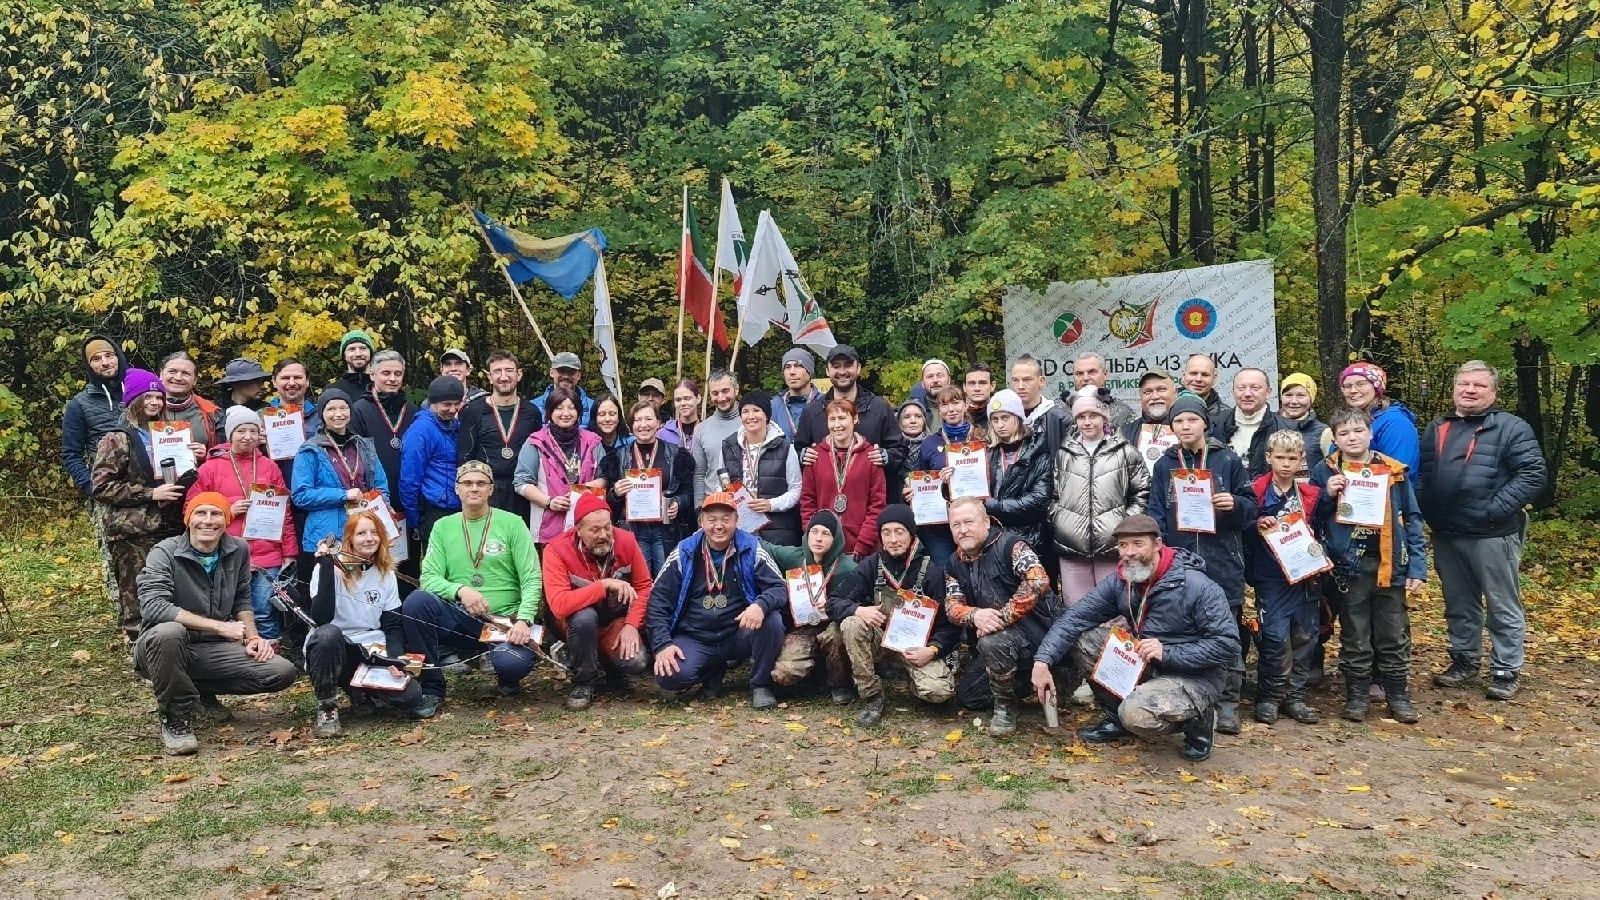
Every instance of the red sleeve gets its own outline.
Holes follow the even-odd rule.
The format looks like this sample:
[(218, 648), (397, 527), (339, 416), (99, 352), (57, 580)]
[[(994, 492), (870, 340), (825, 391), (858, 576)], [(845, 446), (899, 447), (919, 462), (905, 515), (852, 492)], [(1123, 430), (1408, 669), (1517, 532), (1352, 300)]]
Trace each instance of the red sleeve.
[(183, 501), (185, 505), (191, 499), (201, 493), (208, 491), (217, 491), (221, 493), (219, 486), (215, 482), (216, 466), (210, 465), (212, 461), (208, 460), (198, 468), (195, 480), (187, 490)]
[(627, 623), (637, 628), (643, 628), (649, 598), (653, 587), (653, 582), (648, 565), (639, 548), (636, 540), (631, 540), (626, 544), (631, 550), (631, 557), (627, 563), (631, 568), (631, 584), (635, 591), (636, 597), (631, 605), (626, 619)]
[(545, 550), (542, 561), (542, 574), (545, 601), (554, 616), (563, 622), (577, 612), (596, 604), (605, 596), (604, 586), (596, 582), (574, 589), (571, 584), (571, 569), (562, 548), (566, 545), (564, 541), (550, 544)]
[(878, 519), (886, 504), (886, 479), (883, 467), (872, 464), (871, 460), (866, 460), (866, 467), (868, 471), (868, 508), (857, 536), (855, 557), (859, 559), (875, 551), (878, 544)]
[(817, 509), (818, 501), (816, 483), (816, 473), (821, 462), (822, 450), (817, 450), (817, 461), (810, 466), (803, 469), (801, 490), (799, 503), (801, 528), (803, 529)]

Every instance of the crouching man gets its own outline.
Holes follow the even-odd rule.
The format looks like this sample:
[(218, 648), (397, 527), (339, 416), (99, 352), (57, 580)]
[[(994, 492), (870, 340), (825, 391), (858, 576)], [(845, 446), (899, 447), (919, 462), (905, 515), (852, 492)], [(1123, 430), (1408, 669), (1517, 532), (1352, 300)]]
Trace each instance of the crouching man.
[[(1080, 670), (1089, 676), (1094, 694), (1107, 715), (1107, 721), (1078, 733), (1088, 743), (1110, 743), (1131, 735), (1147, 740), (1182, 731), (1184, 758), (1201, 762), (1210, 756), (1227, 667), (1240, 655), (1237, 630), (1225, 593), (1204, 575), (1204, 563), (1191, 552), (1162, 545), (1156, 520), (1140, 514), (1124, 519), (1114, 530), (1120, 561), (1115, 577), (1105, 579), (1057, 619), (1035, 653), (1032, 680), (1041, 701), (1056, 690), (1050, 669), (1074, 649)], [(1110, 635), (1112, 622), (1125, 618), (1135, 654), (1145, 663), (1140, 680), (1121, 698), (1093, 677)]]
[(292, 663), (276, 655), (272, 644), (259, 636), (252, 612), (250, 550), (247, 541), (227, 534), (232, 504), (218, 492), (202, 492), (189, 499), (185, 507), (186, 532), (161, 541), (150, 552), (137, 581), (142, 626), (134, 651), (135, 666), (151, 683), (156, 694), (163, 746), (169, 755), (191, 755), (199, 750), (192, 723), (197, 716), (217, 723), (231, 718), (231, 711), (216, 700), (219, 694), (260, 694), (280, 691), (292, 685), (298, 674)]

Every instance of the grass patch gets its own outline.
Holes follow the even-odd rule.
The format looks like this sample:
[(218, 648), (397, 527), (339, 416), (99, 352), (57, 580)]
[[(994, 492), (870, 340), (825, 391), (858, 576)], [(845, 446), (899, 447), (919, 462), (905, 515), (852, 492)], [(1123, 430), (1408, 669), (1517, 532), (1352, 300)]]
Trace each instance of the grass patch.
[(821, 813), (821, 809), (809, 803), (791, 798), (788, 802), (788, 809), (790, 817), (796, 819), (808, 819), (817, 818)]
[(970, 900), (1053, 900), (1069, 896), (1053, 884), (1029, 877), (1007, 872), (988, 877), (968, 887), (961, 896)]
[(1199, 900), (1289, 900), (1318, 890), (1306, 884), (1290, 884), (1255, 866), (1221, 870), (1207, 867), (1196, 863), (1179, 862), (1129, 873), (1136, 876), (1155, 877), (1168, 884), (1181, 887), (1182, 896)]
[(933, 775), (918, 775), (895, 780), (888, 785), (889, 791), (903, 797), (915, 797), (930, 794), (938, 790), (939, 781)]

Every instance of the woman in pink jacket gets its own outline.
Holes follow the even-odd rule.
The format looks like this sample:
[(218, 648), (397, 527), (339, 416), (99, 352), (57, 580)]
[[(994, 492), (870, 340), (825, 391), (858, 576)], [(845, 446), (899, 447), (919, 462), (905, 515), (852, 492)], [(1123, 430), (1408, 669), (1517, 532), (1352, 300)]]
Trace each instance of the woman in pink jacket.
[[(253, 538), (249, 540), (252, 571), (251, 589), (253, 613), (260, 636), (276, 643), (281, 633), (281, 622), (270, 600), (272, 587), (284, 562), (296, 558), (298, 545), (289, 500), (290, 491), (277, 464), (260, 449), (264, 440), (264, 424), (257, 413), (243, 406), (232, 406), (224, 413), (224, 433), (227, 442), (199, 467), (195, 483), (189, 489), (189, 498), (207, 490), (220, 493), (232, 502), (232, 517), (227, 533), (242, 538), (251, 507), (251, 492), (256, 491), (281, 499), (282, 525), (273, 538)], [(265, 506), (257, 511), (257, 516), (270, 514)]]
[(571, 491), (589, 487), (603, 492), (606, 483), (599, 477), (599, 464), (602, 453), (600, 436), (580, 426), (579, 397), (573, 391), (558, 385), (550, 392), (546, 405), (547, 425), (532, 435), (521, 450), (513, 478), (513, 489), (531, 503), (530, 523), (535, 541), (541, 548), (559, 536), (566, 528), (566, 519), (574, 501)]

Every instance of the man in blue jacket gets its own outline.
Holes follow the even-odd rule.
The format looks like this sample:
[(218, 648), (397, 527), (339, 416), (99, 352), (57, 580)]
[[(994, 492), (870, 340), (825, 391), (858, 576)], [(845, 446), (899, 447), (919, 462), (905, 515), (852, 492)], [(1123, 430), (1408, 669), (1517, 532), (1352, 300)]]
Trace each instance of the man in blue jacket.
[(398, 498), (406, 516), (408, 529), (415, 535), (425, 555), (433, 524), (445, 516), (461, 510), (461, 503), (455, 491), (457, 460), (458, 415), (465, 397), (465, 386), (459, 378), (441, 374), (429, 384), (426, 408), (418, 412), (403, 442)]
[[(82, 497), (89, 498), (91, 482), (90, 464), (104, 434), (119, 428), (122, 416), (123, 377), (127, 369), (126, 359), (115, 342), (101, 334), (92, 334), (83, 341), (80, 351), (86, 368), (86, 386), (69, 400), (63, 412), (61, 456), (64, 468)], [(104, 506), (91, 503), (91, 516), (104, 569), (108, 594), (114, 602), (119, 595), (104, 532)]]
[(787, 606), (787, 586), (777, 566), (754, 536), (738, 530), (735, 500), (729, 492), (711, 492), (701, 504), (700, 529), (681, 542), (666, 561), (651, 590), (646, 618), (657, 683), (665, 691), (681, 692), (699, 683), (701, 699), (719, 697), (727, 666), (750, 660), (751, 706), (758, 710), (776, 706), (771, 677), (785, 634), (783, 611)]
[[(1032, 680), (1041, 702), (1056, 691), (1051, 669), (1073, 652), (1080, 671), (1091, 675), (1090, 686), (1108, 717), (1102, 724), (1080, 731), (1080, 738), (1091, 743), (1110, 743), (1131, 735), (1148, 740), (1181, 731), (1184, 736), (1182, 755), (1187, 759), (1201, 762), (1210, 756), (1216, 719), (1227, 670), (1240, 655), (1237, 630), (1227, 597), (1204, 573), (1205, 564), (1196, 554), (1163, 545), (1157, 520), (1139, 514), (1125, 519), (1114, 529), (1120, 560), (1116, 576), (1100, 583), (1056, 620), (1035, 653)], [(1142, 678), (1121, 698), (1091, 677), (1111, 633), (1109, 622), (1125, 618), (1133, 652), (1145, 663)]]
[(1509, 700), (1517, 694), (1524, 655), (1525, 623), (1518, 576), (1527, 526), (1526, 506), (1545, 489), (1549, 471), (1532, 429), (1523, 419), (1497, 407), (1497, 370), (1475, 359), (1458, 368), (1453, 387), (1454, 411), (1431, 422), (1421, 440), (1420, 507), (1433, 532), (1435, 564), (1441, 583), (1451, 647), (1451, 666), (1434, 679), (1438, 686), (1455, 688), (1479, 677), (1486, 610), (1491, 646), (1491, 680), (1485, 692), (1489, 699)]

